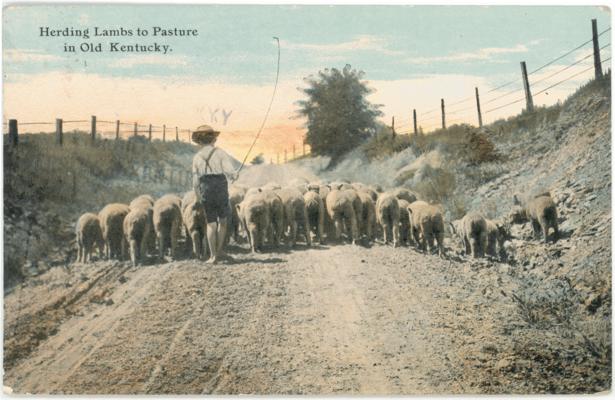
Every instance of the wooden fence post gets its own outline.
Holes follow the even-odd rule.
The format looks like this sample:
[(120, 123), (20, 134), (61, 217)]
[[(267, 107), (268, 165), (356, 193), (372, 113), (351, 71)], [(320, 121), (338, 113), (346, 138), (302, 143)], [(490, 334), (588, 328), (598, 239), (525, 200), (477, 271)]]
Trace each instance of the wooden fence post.
[(133, 136), (135, 136), (135, 138), (138, 134), (138, 129), (137, 122), (135, 122), (134, 125), (134, 129)]
[(63, 121), (61, 118), (57, 118), (56, 121), (56, 143), (61, 146), (63, 145)]
[(443, 97), (441, 100), (441, 115), (442, 125), (442, 129), (446, 129), (445, 112), (445, 103)]
[(165, 142), (166, 138), (166, 125), (163, 125), (163, 142)]
[(73, 169), (72, 176), (72, 199), (74, 200), (77, 194), (77, 181), (76, 174)]
[(525, 61), (521, 62), (522, 77), (523, 81), (526, 100), (526, 109), (529, 113), (533, 111), (533, 102), (529, 83)]
[(413, 121), (414, 135), (416, 135), (418, 134), (417, 125), (417, 118), (416, 109), (413, 109)]
[(152, 137), (152, 125), (150, 122), (149, 126), (148, 135), (148, 139), (151, 143)]
[(392, 123), (391, 127), (392, 131), (392, 136), (394, 139), (396, 135), (395, 128), (395, 120), (393, 115), (392, 117)]
[(595, 75), (595, 79), (599, 79), (603, 76), (602, 72), (599, 43), (598, 41), (597, 20), (592, 18), (592, 37), (593, 41), (594, 59)]
[(96, 137), (96, 116), (91, 116), (91, 139), (92, 143), (95, 143)]
[(176, 141), (179, 141), (178, 131), (178, 127), (176, 125), (175, 129), (176, 133)]
[(17, 146), (18, 144), (18, 121), (15, 119), (10, 119), (9, 122), (9, 143), (13, 146)]
[(118, 140), (119, 140), (120, 124), (120, 120), (116, 120), (116, 132), (115, 139)]
[(477, 108), (478, 116), (479, 127), (482, 127), (483, 125), (482, 120), (482, 116), (481, 112), (479, 96), (479, 92), (477, 87), (475, 87), (475, 92)]

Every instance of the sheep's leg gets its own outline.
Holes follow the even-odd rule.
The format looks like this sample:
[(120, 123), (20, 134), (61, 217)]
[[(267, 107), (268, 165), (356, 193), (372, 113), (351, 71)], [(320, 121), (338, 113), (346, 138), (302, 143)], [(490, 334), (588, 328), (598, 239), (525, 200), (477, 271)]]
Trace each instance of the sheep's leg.
[(434, 249), (434, 236), (433, 231), (429, 228), (431, 227), (424, 226), (423, 228), (424, 236), (425, 234), (427, 245), (428, 243), (430, 253), (433, 253)]
[(83, 253), (83, 246), (80, 240), (78, 238), (77, 247), (78, 252), (77, 257), (77, 263), (80, 263), (84, 261), (82, 261)]
[(391, 225), (392, 225), (393, 245), (394, 247), (398, 247), (399, 245), (400, 232), (399, 231), (399, 222), (397, 221), (398, 222), (393, 221)]
[(478, 242), (476, 238), (472, 237), (470, 240), (471, 253), (474, 258), (478, 258), (479, 256), (479, 246)]
[(129, 243), (130, 251), (130, 257), (132, 264), (132, 265), (134, 268), (137, 264), (137, 242), (135, 239), (131, 239)]
[(472, 251), (472, 247), (469, 239), (465, 236), (464, 236), (463, 240), (465, 247), (465, 255), (470, 256), (468, 255), (473, 254)]
[(258, 230), (255, 224), (249, 228), (248, 232), (248, 236), (249, 236), (252, 253), (257, 253)]
[(544, 237), (544, 242), (547, 243), (548, 243), (548, 236), (549, 228), (549, 224), (546, 218), (543, 217), (538, 219), (538, 222), (540, 226), (540, 228)]
[(317, 233), (317, 238), (320, 244), (324, 244), (324, 214), (323, 212), (319, 212), (318, 218)]
[(161, 232), (157, 235), (158, 237), (158, 246), (159, 260), (162, 261), (164, 257), (165, 249), (165, 240), (166, 238), (163, 232)]
[(478, 240), (480, 256), (484, 258), (487, 242), (487, 237), (486, 233), (481, 233)]
[(381, 223), (382, 227), (384, 240), (384, 243), (387, 244), (390, 242), (390, 231), (389, 224), (387, 223)]
[(176, 249), (178, 237), (178, 232), (179, 228), (178, 226), (174, 224), (171, 228), (170, 237), (170, 252), (172, 260), (176, 260)]
[(200, 259), (203, 260), (207, 259), (208, 255), (209, 255), (208, 246), (208, 241), (206, 232), (206, 228), (204, 228), (202, 232), (202, 243), (201, 241), (202, 254), (200, 255)]
[(145, 259), (147, 255), (147, 252), (149, 236), (147, 230), (146, 230), (140, 244), (139, 249), (139, 258), (142, 264), (143, 264)]
[(423, 252), (427, 252), (427, 240), (428, 242), (427, 234), (421, 230), (420, 229), (421, 234), (420, 235), (421, 239), (420, 246), (420, 250)]
[(306, 209), (304, 209), (303, 216), (303, 226), (305, 234), (306, 241), (306, 245), (311, 246), (312, 243), (311, 238), (311, 233), (308, 215)]
[(190, 238), (192, 242), (192, 251), (194, 258), (200, 258), (202, 250), (201, 249), (201, 243), (199, 231), (195, 230), (191, 233)]
[(540, 238), (541, 226), (540, 222), (536, 219), (532, 218), (531, 221), (532, 226), (534, 235), (534, 239), (538, 239)]
[(297, 227), (297, 222), (296, 220), (292, 220), (290, 224), (291, 229), (290, 236), (290, 240), (291, 246), (295, 246), (296, 242), (297, 232), (298, 225)]
[(443, 232), (439, 232), (435, 235), (436, 239), (438, 248), (438, 253), (440, 257), (444, 257), (444, 236)]
[(557, 219), (554, 219), (551, 223), (551, 225), (554, 231), (553, 236), (553, 242), (555, 242), (559, 239), (559, 235), (558, 224)]
[(338, 241), (340, 240), (342, 232), (342, 220), (341, 216), (337, 216), (334, 218), (335, 232), (335, 240)]

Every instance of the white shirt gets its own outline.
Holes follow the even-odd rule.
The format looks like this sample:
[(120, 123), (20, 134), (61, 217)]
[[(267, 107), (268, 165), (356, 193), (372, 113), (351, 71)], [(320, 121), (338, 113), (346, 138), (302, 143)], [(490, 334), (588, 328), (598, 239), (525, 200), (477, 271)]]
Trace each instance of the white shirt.
[(207, 165), (206, 161), (215, 147), (211, 145), (206, 145), (194, 156), (192, 168), (194, 185), (198, 185), (199, 177), (208, 174), (224, 174), (229, 181), (235, 179), (238, 171), (241, 166), (241, 162), (237, 160), (220, 148), (216, 148), (211, 156)]

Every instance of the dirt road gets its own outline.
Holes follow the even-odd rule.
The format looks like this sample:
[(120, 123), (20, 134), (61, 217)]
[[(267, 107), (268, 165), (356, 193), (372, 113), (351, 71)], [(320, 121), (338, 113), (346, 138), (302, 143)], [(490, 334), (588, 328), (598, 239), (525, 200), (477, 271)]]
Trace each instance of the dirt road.
[[(315, 394), (338, 393), (380, 394), (473, 392), (463, 377), (466, 346), (477, 333), (489, 331), (489, 321), (482, 321), (480, 302), (475, 302), (478, 282), (472, 282), (471, 265), (424, 255), (407, 248), (394, 248), (377, 245), (371, 248), (344, 245), (300, 248), (293, 251), (253, 255), (235, 247), (235, 262), (224, 265), (209, 266), (190, 260), (135, 268), (101, 262), (93, 266), (74, 266), (70, 271), (57, 268), (6, 296), (6, 384), (18, 393), (306, 393)], [(482, 279), (480, 285), (488, 285), (490, 281)]]

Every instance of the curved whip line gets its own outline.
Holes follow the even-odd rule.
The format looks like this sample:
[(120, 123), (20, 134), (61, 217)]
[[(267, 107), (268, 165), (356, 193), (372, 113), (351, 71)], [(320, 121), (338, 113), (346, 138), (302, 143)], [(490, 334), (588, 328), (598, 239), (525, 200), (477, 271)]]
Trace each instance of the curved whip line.
[[(272, 37), (276, 40), (278, 49), (277, 66), (276, 76), (273, 93), (267, 110), (265, 116), (261, 125), (254, 139), (243, 160), (240, 167), (237, 172), (237, 177), (243, 168), (247, 159), (255, 144), (260, 136), (268, 118), (275, 96), (277, 90), (279, 77), (280, 67), (280, 43), (278, 37)], [(234, 181), (238, 178), (236, 178), (232, 181)]]

